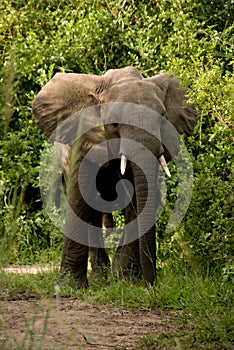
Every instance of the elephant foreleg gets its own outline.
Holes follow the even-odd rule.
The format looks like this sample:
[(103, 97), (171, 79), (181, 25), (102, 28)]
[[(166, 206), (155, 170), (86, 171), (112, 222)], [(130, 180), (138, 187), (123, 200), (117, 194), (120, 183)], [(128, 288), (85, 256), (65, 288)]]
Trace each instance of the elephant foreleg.
[(88, 253), (88, 247), (70, 239), (69, 237), (64, 236), (64, 240), (62, 253), (61, 270), (61, 275), (71, 273), (72, 277), (74, 280), (77, 287), (88, 287), (87, 273)]
[(114, 224), (113, 217), (111, 213), (103, 213), (102, 216), (102, 227), (104, 230), (106, 238), (107, 237), (109, 237), (113, 231)]
[(69, 271), (72, 276), (75, 280), (76, 286), (81, 287), (88, 286), (87, 273), (89, 245), (88, 236), (88, 225), (91, 220), (92, 211), (85, 201), (82, 195), (81, 189), (89, 194), (92, 190), (89, 183), (89, 177), (88, 166), (79, 184), (77, 177), (79, 166), (79, 162), (76, 161), (76, 155), (75, 153), (68, 179), (68, 202), (64, 235), (64, 243), (62, 253), (61, 271), (62, 277), (64, 272)]

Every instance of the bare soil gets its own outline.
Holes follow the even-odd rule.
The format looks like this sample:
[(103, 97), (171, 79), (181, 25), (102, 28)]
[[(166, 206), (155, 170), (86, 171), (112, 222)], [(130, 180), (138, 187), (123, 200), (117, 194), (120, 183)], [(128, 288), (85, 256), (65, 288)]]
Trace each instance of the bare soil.
[(77, 298), (39, 299), (31, 293), (23, 291), (15, 291), (14, 294), (6, 293), (0, 296), (0, 349), (8, 350), (23, 349), (32, 350), (36, 349), (57, 350), (83, 349), (87, 350), (94, 349), (98, 349), (102, 350), (107, 349), (125, 350), (132, 349), (148, 349), (140, 345), (142, 339), (146, 336), (152, 335), (160, 337), (160, 334), (169, 335), (175, 332), (178, 327), (175, 317), (175, 313), (159, 309), (155, 310), (146, 310), (124, 309), (121, 307), (113, 307), (106, 305), (93, 305)]

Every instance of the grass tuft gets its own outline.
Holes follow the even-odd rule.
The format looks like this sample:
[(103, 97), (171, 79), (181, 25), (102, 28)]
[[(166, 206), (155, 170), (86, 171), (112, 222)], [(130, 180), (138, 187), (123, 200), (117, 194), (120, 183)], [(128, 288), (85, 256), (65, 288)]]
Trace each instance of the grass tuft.
[(140, 339), (141, 349), (181, 349), (228, 350), (234, 349), (233, 344), (234, 337), (233, 333), (234, 315), (232, 303), (233, 291), (231, 282), (225, 281), (218, 276), (206, 276), (188, 271), (164, 271), (159, 277), (157, 283), (151, 287), (146, 287), (141, 283), (134, 285), (125, 280), (121, 280), (110, 276), (107, 282), (97, 283), (92, 283), (88, 289), (77, 289), (73, 286), (62, 285), (56, 290), (58, 275), (57, 269), (32, 275), (10, 274), (0, 270), (0, 293), (2, 297), (7, 296), (11, 298), (22, 298), (28, 293), (37, 298), (54, 298), (56, 294), (62, 297), (75, 297), (94, 304), (106, 304), (112, 306), (117, 306), (123, 309), (134, 308), (140, 310), (163, 309), (174, 310), (175, 326), (172, 333), (158, 333), (154, 335), (147, 335)]

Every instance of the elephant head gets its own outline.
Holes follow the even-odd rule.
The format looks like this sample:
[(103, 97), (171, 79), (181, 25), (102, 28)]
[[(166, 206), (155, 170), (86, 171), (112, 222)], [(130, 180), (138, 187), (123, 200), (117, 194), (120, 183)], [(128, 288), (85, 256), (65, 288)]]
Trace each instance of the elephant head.
[[(192, 104), (183, 105), (186, 100), (186, 89), (179, 86), (180, 82), (174, 75), (161, 73), (150, 78), (144, 78), (140, 72), (134, 67), (125, 67), (127, 68), (109, 70), (104, 75), (98, 76), (86, 74), (64, 73), (58, 73), (46, 84), (33, 101), (32, 107), (37, 123), (46, 135), (54, 140), (64, 168), (64, 172), (68, 177), (69, 169), (70, 150), (77, 137), (77, 130), (82, 128), (82, 137), (78, 147), (81, 159), (85, 157), (88, 152), (94, 148), (98, 149), (102, 167), (105, 159), (121, 158), (120, 167), (121, 174), (125, 177), (125, 171), (131, 172), (131, 178), (135, 192), (135, 203), (138, 219), (136, 240), (139, 237), (139, 257), (144, 279), (152, 284), (155, 277), (155, 237), (154, 216), (156, 208), (157, 176), (158, 159), (167, 175), (171, 176), (166, 161), (171, 159), (179, 150), (179, 141), (177, 132), (190, 136), (196, 123), (196, 111)], [(142, 169), (147, 169), (147, 182), (143, 179)], [(148, 206), (145, 216), (141, 215), (145, 210), (146, 201)], [(104, 142), (114, 138), (115, 142)], [(83, 133), (86, 127), (88, 132)], [(129, 243), (128, 239), (123, 245)], [(95, 158), (90, 161), (95, 163)]]

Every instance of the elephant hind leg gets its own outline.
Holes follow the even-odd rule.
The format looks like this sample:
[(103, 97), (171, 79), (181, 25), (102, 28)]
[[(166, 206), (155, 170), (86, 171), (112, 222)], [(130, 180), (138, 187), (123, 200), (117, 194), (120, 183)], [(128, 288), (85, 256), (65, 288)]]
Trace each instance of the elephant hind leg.
[(93, 281), (100, 281), (107, 278), (107, 275), (110, 268), (110, 261), (104, 246), (102, 227), (103, 216), (101, 212), (93, 211), (92, 218), (92, 225), (90, 225), (88, 230), (89, 238), (89, 249), (90, 261), (92, 270), (91, 279)]
[(114, 226), (114, 222), (113, 218), (112, 213), (103, 213), (102, 216), (102, 226), (105, 232), (105, 236), (108, 237), (110, 236), (113, 231)]

